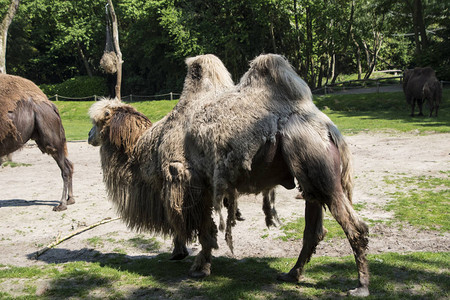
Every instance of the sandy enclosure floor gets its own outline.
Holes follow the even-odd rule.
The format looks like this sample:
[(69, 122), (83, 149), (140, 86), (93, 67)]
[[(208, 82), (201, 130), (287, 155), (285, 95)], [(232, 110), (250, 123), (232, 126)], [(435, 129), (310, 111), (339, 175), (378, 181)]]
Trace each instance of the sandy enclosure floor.
[[(53, 212), (52, 208), (57, 204), (62, 192), (62, 181), (58, 167), (51, 157), (41, 154), (37, 147), (32, 143), (13, 155), (13, 161), (32, 166), (6, 167), (0, 168), (0, 218), (1, 222), (0, 237), (0, 264), (25, 266), (83, 260), (92, 262), (99, 254), (126, 253), (130, 258), (154, 255), (172, 250), (171, 239), (145, 233), (132, 232), (119, 220), (104, 224), (74, 236), (46, 252), (37, 259), (31, 259), (33, 254), (58, 238), (107, 218), (117, 218), (114, 208), (108, 200), (102, 180), (99, 151), (85, 142), (68, 142), (69, 157), (75, 166), (73, 183), (76, 203), (63, 212)], [(389, 193), (395, 191), (396, 186), (385, 183), (384, 178), (397, 178), (405, 174), (410, 177), (424, 175), (437, 176), (449, 176), (441, 172), (450, 170), (450, 134), (433, 134), (422, 136), (411, 134), (382, 134), (363, 133), (346, 137), (354, 157), (355, 178), (354, 203), (361, 203), (365, 206), (359, 213), (365, 218), (375, 220), (389, 220), (393, 215), (381, 209), (391, 199)], [(234, 256), (224, 242), (224, 233), (219, 232), (219, 249), (213, 252), (213, 256), (228, 256), (237, 258), (252, 257), (297, 257), (301, 247), (301, 241), (280, 241), (279, 236), (283, 234), (279, 227), (269, 229), (265, 227), (261, 195), (240, 197), (239, 206), (245, 219), (233, 228)], [(423, 251), (450, 251), (450, 234), (431, 231), (420, 231), (406, 224), (402, 227), (379, 223), (370, 228), (369, 253)], [(304, 214), (304, 201), (295, 199), (297, 190), (286, 190), (281, 187), (277, 189), (276, 207), (280, 218), (286, 223)], [(352, 254), (347, 240), (337, 239), (320, 243), (316, 255), (339, 256)], [(200, 244), (195, 243), (188, 246), (192, 255), (199, 251)], [(159, 241), (159, 248), (149, 251), (148, 241)], [(143, 241), (140, 245), (132, 240)]]

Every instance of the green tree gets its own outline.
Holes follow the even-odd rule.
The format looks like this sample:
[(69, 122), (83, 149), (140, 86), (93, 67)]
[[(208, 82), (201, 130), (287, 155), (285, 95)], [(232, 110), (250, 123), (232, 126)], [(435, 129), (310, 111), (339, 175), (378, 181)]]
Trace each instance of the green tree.
[(20, 0), (14, 0), (8, 1), (2, 0), (0, 3), (0, 14), (2, 22), (0, 24), (0, 73), (6, 73), (6, 53), (7, 39), (9, 27), (15, 15), (19, 5)]

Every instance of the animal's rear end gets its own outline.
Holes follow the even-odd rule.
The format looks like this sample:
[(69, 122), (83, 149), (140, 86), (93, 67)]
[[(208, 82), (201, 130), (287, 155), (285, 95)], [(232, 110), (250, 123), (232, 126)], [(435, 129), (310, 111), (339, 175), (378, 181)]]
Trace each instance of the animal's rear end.
[(263, 82), (269, 85), (272, 95), (269, 99), (275, 108), (277, 104), (281, 113), (291, 107), (283, 119), (278, 121), (278, 126), (281, 136), (281, 150), (286, 164), (291, 173), (298, 181), (306, 201), (305, 216), (305, 225), (302, 249), (296, 264), (289, 273), (281, 275), (280, 279), (286, 281), (298, 281), (302, 274), (304, 266), (310, 259), (318, 244), (325, 236), (326, 230), (323, 226), (323, 207), (327, 206), (346, 234), (354, 253), (358, 269), (359, 287), (349, 293), (360, 297), (369, 295), (369, 276), (368, 265), (365, 254), (368, 243), (368, 227), (357, 215), (352, 206), (352, 169), (350, 152), (341, 134), (328, 117), (318, 110), (313, 103), (310, 90), (281, 57), (274, 55), (267, 55), (256, 59), (253, 63), (253, 70), (243, 77), (245, 82), (251, 85), (258, 75), (264, 78)]
[(40, 150), (44, 153), (51, 155), (55, 160), (60, 168), (64, 183), (63, 193), (60, 205), (53, 209), (57, 211), (67, 209), (66, 205), (74, 203), (72, 192), (72, 181), (73, 165), (67, 158), (67, 148), (65, 134), (59, 113), (56, 107), (34, 83), (22, 77), (3, 74), (0, 74), (0, 153), (3, 155), (10, 153), (20, 148), (30, 139), (35, 140)]
[[(331, 123), (322, 127), (314, 122), (310, 122), (298, 115), (293, 115), (287, 123), (283, 136), (283, 151), (288, 165), (292, 173), (298, 180), (306, 202), (303, 247), (296, 264), (289, 273), (280, 276), (280, 280), (291, 281), (296, 281), (300, 278), (304, 266), (310, 259), (317, 245), (325, 236), (327, 231), (323, 226), (323, 207), (327, 206), (334, 217), (344, 230), (353, 250), (358, 269), (359, 285), (357, 289), (350, 291), (351, 295), (368, 296), (369, 272), (365, 253), (368, 243), (368, 227), (356, 213), (352, 206), (352, 170), (350, 152), (343, 138), (335, 126)], [(320, 119), (320, 115), (315, 117)]]
[(437, 78), (430, 78), (424, 85), (422, 91), (422, 96), (424, 101), (428, 100), (428, 103), (430, 108), (430, 112), (429, 117), (432, 117), (433, 110), (435, 110), (435, 117), (437, 117), (440, 104), (442, 100), (442, 88), (441, 84)]

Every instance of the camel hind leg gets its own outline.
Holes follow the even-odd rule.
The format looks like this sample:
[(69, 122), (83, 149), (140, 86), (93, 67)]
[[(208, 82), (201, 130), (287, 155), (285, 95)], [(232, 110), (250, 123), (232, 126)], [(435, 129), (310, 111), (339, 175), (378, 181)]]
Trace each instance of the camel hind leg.
[(368, 227), (360, 218), (356, 213), (352, 206), (343, 193), (340, 196), (334, 197), (331, 203), (327, 204), (331, 213), (343, 229), (349, 241), (353, 251), (358, 270), (358, 277), (359, 283), (358, 287), (350, 291), (349, 294), (355, 296), (369, 296), (369, 291), (368, 287), (369, 283), (369, 269), (365, 251), (366, 252), (368, 245)]
[(61, 175), (63, 179), (63, 190), (61, 198), (59, 205), (53, 208), (54, 211), (62, 211), (67, 209), (67, 205), (75, 204), (75, 200), (73, 196), (72, 184), (73, 170), (73, 163), (65, 156), (64, 152), (59, 151), (55, 154), (51, 154), (54, 159), (61, 170)]
[(72, 187), (73, 168), (73, 164), (67, 157), (67, 148), (64, 129), (58, 112), (55, 106), (52, 103), (42, 102), (35, 105), (35, 130), (32, 137), (36, 142), (40, 150), (44, 153), (51, 155), (56, 162), (61, 171), (61, 175), (63, 180), (63, 190), (61, 199), (59, 205), (53, 208), (54, 211), (62, 211), (67, 209), (67, 205), (75, 203)]
[(351, 185), (346, 181), (351, 181), (349, 174), (349, 164), (343, 165), (344, 152), (340, 153), (337, 144), (345, 151), (345, 145), (336, 135), (329, 135), (330, 139), (326, 141), (320, 136), (312, 125), (298, 117), (293, 116), (286, 126), (286, 133), (283, 140), (283, 154), (293, 176), (298, 180), (307, 203), (305, 218), (306, 222), (303, 248), (294, 267), (289, 273), (281, 275), (279, 279), (287, 281), (296, 281), (300, 278), (303, 268), (313, 253), (323, 231), (320, 221), (318, 209), (325, 205), (329, 207), (332, 214), (344, 230), (353, 250), (358, 270), (359, 284), (355, 290), (350, 291), (350, 295), (361, 296), (369, 296), (369, 275), (368, 264), (365, 254), (368, 242), (368, 227), (356, 214), (348, 197), (351, 193)]

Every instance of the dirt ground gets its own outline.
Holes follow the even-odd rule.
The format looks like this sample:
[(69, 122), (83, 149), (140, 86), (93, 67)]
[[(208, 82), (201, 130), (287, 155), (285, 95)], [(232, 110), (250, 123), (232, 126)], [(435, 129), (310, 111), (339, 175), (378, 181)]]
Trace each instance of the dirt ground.
[[(152, 256), (172, 250), (171, 239), (144, 233), (131, 232), (119, 219), (99, 226), (76, 235), (44, 253), (37, 259), (33, 259), (35, 253), (57, 239), (107, 218), (118, 217), (108, 200), (102, 180), (102, 172), (100, 167), (99, 150), (83, 142), (68, 142), (69, 157), (75, 165), (73, 185), (76, 203), (63, 212), (53, 212), (52, 208), (57, 204), (62, 192), (62, 181), (58, 167), (51, 157), (41, 154), (37, 147), (32, 143), (13, 155), (13, 161), (31, 166), (7, 167), (0, 168), (0, 264), (20, 266), (26, 266), (82, 260), (91, 261), (100, 254), (125, 253), (131, 258)], [(391, 199), (389, 193), (395, 191), (396, 186), (386, 184), (384, 178), (395, 178), (405, 174), (409, 176), (429, 175), (438, 177), (447, 175), (439, 171), (450, 171), (450, 134), (431, 134), (423, 136), (415, 134), (362, 133), (347, 137), (354, 157), (355, 178), (354, 203), (365, 204), (360, 213), (365, 219), (380, 220), (390, 220), (394, 215), (381, 209)], [(279, 227), (267, 229), (264, 222), (261, 196), (240, 197), (239, 206), (245, 219), (233, 228), (234, 256), (224, 242), (224, 233), (219, 232), (220, 249), (213, 252), (213, 256), (231, 256), (239, 259), (246, 257), (297, 257), (301, 247), (301, 241), (281, 241), (278, 237), (283, 234)], [(382, 222), (370, 227), (369, 253), (424, 251), (450, 251), (450, 234), (418, 230), (406, 224), (401, 227), (393, 225), (388, 226)], [(303, 215), (305, 201), (295, 199), (297, 191), (278, 188), (276, 203), (279, 217), (286, 223)], [(336, 239), (320, 243), (316, 255), (339, 256), (352, 254), (347, 240)], [(192, 255), (199, 251), (200, 245), (195, 243), (188, 247)], [(159, 241), (159, 247), (149, 247), (149, 242)]]

